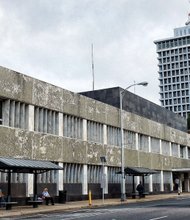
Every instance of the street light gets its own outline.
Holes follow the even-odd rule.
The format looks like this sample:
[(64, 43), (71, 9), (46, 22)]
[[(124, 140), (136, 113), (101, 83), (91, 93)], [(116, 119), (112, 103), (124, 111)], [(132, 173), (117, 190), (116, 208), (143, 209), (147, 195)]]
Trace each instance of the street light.
[(122, 177), (121, 182), (121, 201), (125, 201), (126, 200), (125, 189), (125, 175), (124, 170), (125, 166), (124, 155), (124, 143), (123, 126), (123, 119), (122, 114), (123, 106), (122, 101), (123, 103), (123, 98), (125, 94), (126, 91), (130, 88), (137, 85), (147, 86), (148, 84), (149, 83), (145, 81), (145, 82), (136, 83), (132, 84), (125, 89), (121, 91), (120, 92), (120, 120), (121, 136), (121, 173)]

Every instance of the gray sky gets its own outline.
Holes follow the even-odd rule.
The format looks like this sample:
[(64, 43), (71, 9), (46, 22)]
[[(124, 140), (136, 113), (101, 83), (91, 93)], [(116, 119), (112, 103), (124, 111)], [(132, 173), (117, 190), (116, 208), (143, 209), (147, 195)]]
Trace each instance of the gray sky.
[[(125, 88), (135, 82), (148, 81), (149, 83), (148, 87), (136, 86), (135, 93), (159, 105), (159, 86), (156, 48), (153, 41), (173, 36), (173, 28), (184, 26), (190, 11), (190, 3), (186, 0), (0, 0), (0, 65), (53, 84), (74, 92), (78, 92), (92, 90), (91, 49), (92, 42), (94, 46), (95, 82), (95, 89), (99, 89), (118, 86)], [(134, 87), (129, 90), (134, 93)]]

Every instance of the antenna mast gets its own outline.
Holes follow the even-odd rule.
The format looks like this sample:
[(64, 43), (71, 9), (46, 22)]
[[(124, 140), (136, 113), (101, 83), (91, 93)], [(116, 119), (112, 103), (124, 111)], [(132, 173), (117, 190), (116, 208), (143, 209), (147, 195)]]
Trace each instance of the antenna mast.
[[(185, 25), (189, 25), (190, 23), (190, 13), (188, 13), (188, 19), (186, 23), (185, 24)], [(189, 0), (189, 4), (190, 2), (190, 0)]]
[(93, 43), (91, 46), (91, 52), (92, 66), (92, 79), (93, 77), (92, 86), (92, 90), (94, 90), (94, 62), (93, 49)]

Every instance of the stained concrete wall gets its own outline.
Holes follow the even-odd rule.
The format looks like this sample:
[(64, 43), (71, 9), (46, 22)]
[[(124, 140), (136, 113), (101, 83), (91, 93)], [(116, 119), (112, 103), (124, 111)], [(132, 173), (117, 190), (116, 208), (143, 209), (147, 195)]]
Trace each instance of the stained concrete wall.
[[(107, 155), (108, 166), (120, 166), (121, 156), (121, 152), (119, 147), (116, 147), (104, 145), (104, 146), (93, 143), (90, 143), (82, 141), (78, 141), (68, 138), (45, 134), (44, 135), (34, 132), (25, 131), (18, 129), (11, 128), (0, 126), (0, 148), (1, 156), (19, 157), (24, 158), (55, 161), (60, 162), (76, 163), (89, 164), (100, 164), (99, 158), (103, 155)], [(190, 160), (188, 160), (161, 155), (159, 154), (147, 153), (134, 150), (125, 149), (125, 166), (138, 166), (147, 167), (160, 170), (171, 170), (172, 168), (189, 167), (190, 165)], [(184, 144), (186, 141), (184, 140), (179, 142)], [(175, 140), (178, 140), (178, 136), (176, 136)]]
[(84, 96), (71, 92), (47, 83), (10, 70), (2, 67), (0, 67), (0, 96), (12, 99), (34, 105), (69, 114), (107, 124), (114, 125), (118, 125), (118, 116), (114, 117), (112, 116), (117, 114), (117, 109), (110, 106), (94, 100), (89, 99)]

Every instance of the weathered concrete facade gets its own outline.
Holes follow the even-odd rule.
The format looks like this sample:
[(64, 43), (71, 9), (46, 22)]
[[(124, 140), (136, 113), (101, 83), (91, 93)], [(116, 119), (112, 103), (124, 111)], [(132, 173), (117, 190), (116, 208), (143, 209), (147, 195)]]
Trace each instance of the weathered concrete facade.
[[(120, 169), (121, 163), (120, 130), (120, 112), (118, 108), (112, 106), (84, 96), (63, 89), (2, 67), (0, 67), (0, 95), (2, 110), (2, 123), (0, 127), (0, 156), (7, 157), (14, 157), (45, 160), (50, 160), (63, 166), (65, 170), (58, 173), (49, 173), (39, 177), (39, 185), (53, 184), (57, 188), (52, 190), (57, 196), (59, 190), (67, 189), (69, 199), (81, 199), (87, 195), (90, 188), (95, 198), (101, 195), (100, 185), (101, 183), (101, 167), (100, 156), (105, 155), (107, 159), (106, 167), (104, 171), (106, 176), (106, 191), (107, 196), (114, 196), (120, 194), (120, 177), (114, 173)], [(172, 169), (183, 168), (190, 168), (190, 136), (186, 132), (175, 129), (166, 125), (131, 112), (124, 111), (125, 151), (125, 166), (137, 166), (155, 169), (158, 171), (158, 175), (152, 176), (146, 179), (146, 187), (151, 191), (173, 191), (173, 182)], [(26, 175), (21, 176), (15, 175), (13, 182), (26, 184), (25, 194), (30, 194), (30, 177)], [(189, 191), (189, 172), (186, 172), (185, 177), (182, 175), (183, 190)], [(127, 192), (131, 192), (131, 179), (127, 176), (126, 181)], [(1, 182), (6, 184), (6, 177), (1, 173)], [(19, 196), (28, 196), (23, 194)]]

